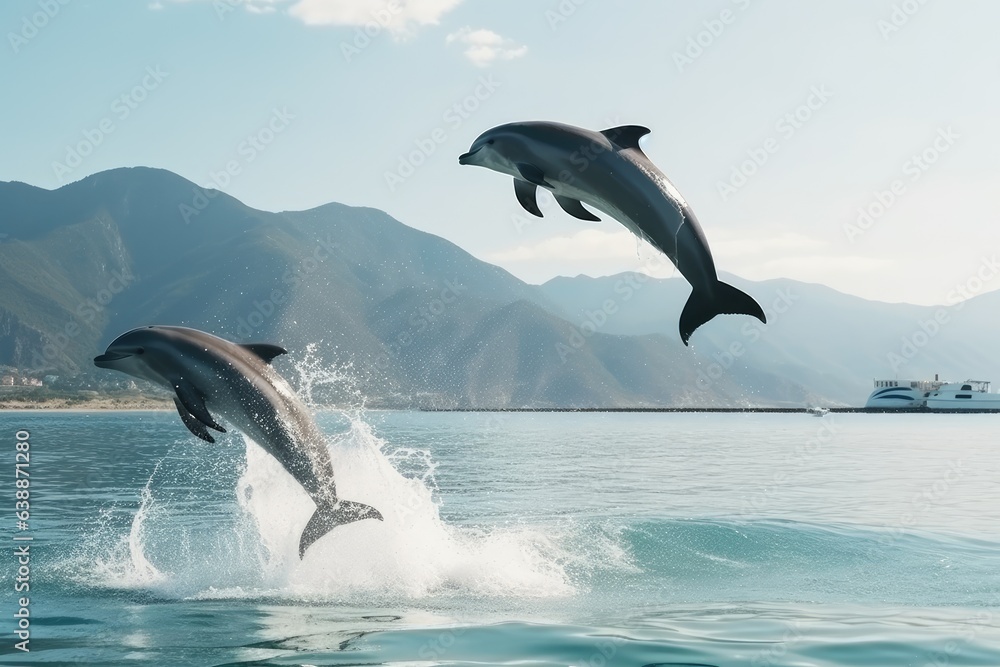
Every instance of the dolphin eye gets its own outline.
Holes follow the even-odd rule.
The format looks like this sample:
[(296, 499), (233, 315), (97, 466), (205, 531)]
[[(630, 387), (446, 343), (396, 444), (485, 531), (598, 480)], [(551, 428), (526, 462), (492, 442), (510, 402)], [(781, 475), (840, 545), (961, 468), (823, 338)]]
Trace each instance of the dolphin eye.
[(140, 355), (144, 354), (145, 351), (143, 347), (138, 347), (136, 350), (136, 354)]
[(495, 144), (494, 143), (494, 139), (490, 139), (485, 142), (489, 145)]

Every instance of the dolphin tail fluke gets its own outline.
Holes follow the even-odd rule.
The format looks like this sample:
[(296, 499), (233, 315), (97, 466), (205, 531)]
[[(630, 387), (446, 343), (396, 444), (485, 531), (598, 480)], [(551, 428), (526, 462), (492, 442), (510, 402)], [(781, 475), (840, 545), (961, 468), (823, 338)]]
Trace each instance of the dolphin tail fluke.
[(345, 524), (371, 518), (383, 520), (382, 516), (378, 510), (363, 503), (341, 500), (335, 504), (327, 506), (318, 506), (304, 529), (300, 539), (299, 554), (302, 559), (306, 550), (317, 540), (336, 527)]
[(687, 345), (690, 337), (696, 329), (719, 314), (746, 314), (757, 318), (762, 322), (766, 323), (766, 317), (761, 307), (752, 297), (738, 289), (720, 281), (716, 281), (711, 294), (694, 291), (689, 298), (682, 312), (680, 320), (680, 333), (682, 341)]

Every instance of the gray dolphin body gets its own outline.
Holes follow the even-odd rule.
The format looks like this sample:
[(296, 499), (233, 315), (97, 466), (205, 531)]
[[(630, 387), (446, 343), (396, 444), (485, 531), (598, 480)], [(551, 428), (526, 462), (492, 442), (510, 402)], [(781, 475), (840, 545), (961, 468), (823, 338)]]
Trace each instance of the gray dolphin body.
[(125, 332), (112, 342), (105, 353), (94, 359), (95, 365), (154, 382), (175, 392), (175, 404), (183, 422), (194, 435), (209, 442), (215, 442), (208, 430), (226, 431), (212, 416), (213, 412), (223, 417), (260, 445), (280, 463), (308, 493), (317, 506), (300, 538), (299, 553), (301, 558), (312, 543), (337, 526), (368, 518), (383, 519), (377, 510), (365, 504), (339, 499), (336, 493), (333, 468), (323, 436), (306, 407), (288, 384), (269, 364), (272, 359), (286, 351), (278, 346), (267, 344), (236, 344), (196, 329), (168, 326), (149, 326)]
[(686, 345), (694, 330), (718, 314), (748, 314), (766, 323), (764, 311), (752, 297), (718, 279), (715, 264), (703, 232), (691, 208), (673, 185), (639, 148), (639, 139), (651, 131), (645, 127), (628, 125), (597, 132), (554, 122), (519, 122), (499, 126), (479, 135), (468, 152), (459, 157), (459, 164), (482, 166), (513, 177), (516, 197), (527, 212), (542, 217), (536, 201), (537, 186), (551, 190), (563, 211), (583, 220), (598, 221), (597, 217), (580, 204), (586, 203), (612, 217), (665, 254), (692, 286), (693, 290), (682, 312), (679, 326), (681, 338)]

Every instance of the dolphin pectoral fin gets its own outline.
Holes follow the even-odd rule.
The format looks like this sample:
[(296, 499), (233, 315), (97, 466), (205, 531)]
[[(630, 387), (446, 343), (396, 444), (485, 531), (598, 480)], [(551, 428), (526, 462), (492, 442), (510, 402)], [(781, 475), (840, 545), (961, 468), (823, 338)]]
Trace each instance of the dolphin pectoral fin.
[(190, 415), (202, 424), (220, 432), (226, 432), (226, 429), (217, 423), (208, 411), (201, 393), (189, 382), (185, 380), (180, 380), (173, 383), (177, 396), (177, 398)]
[(642, 152), (638, 141), (644, 136), (650, 133), (650, 129), (643, 126), (631, 125), (624, 125), (600, 131), (608, 140), (622, 148), (627, 149), (631, 148)]
[(683, 309), (679, 325), (681, 338), (686, 346), (693, 331), (719, 314), (745, 314), (755, 317), (766, 324), (766, 316), (762, 308), (751, 296), (728, 284), (717, 281), (713, 287), (711, 295), (693, 291)]
[(182, 421), (189, 431), (197, 437), (210, 443), (214, 443), (215, 439), (210, 435), (205, 425), (198, 421), (183, 405), (177, 398), (174, 398), (174, 402)]
[(538, 217), (544, 217), (538, 206), (536, 197), (537, 187), (535, 184), (513, 178), (515, 193), (518, 201), (526, 211)]
[(514, 165), (524, 180), (537, 186), (542, 186), (551, 189), (553, 186), (545, 180), (544, 172), (536, 166), (529, 163), (518, 162)]
[(287, 353), (287, 350), (279, 346), (265, 343), (251, 343), (247, 344), (240, 344), (239, 346), (249, 351), (261, 359), (266, 363), (270, 363), (276, 357)]
[(342, 500), (332, 505), (324, 506), (318, 506), (309, 520), (300, 538), (299, 553), (301, 559), (308, 548), (317, 540), (333, 529), (340, 525), (371, 518), (382, 521), (383, 517), (378, 510), (365, 504), (346, 500)]
[(557, 195), (553, 196), (561, 208), (567, 213), (581, 220), (596, 222), (600, 222), (601, 219), (585, 208), (580, 201), (570, 198)]

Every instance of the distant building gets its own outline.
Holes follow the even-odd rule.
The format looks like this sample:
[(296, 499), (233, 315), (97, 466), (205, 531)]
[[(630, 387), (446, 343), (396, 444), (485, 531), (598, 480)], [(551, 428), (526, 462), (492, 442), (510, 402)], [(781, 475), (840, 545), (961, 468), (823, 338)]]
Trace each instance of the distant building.
[(26, 386), (39, 387), (43, 386), (43, 382), (40, 378), (22, 377), (21, 382), (22, 386)]
[(13, 386), (15, 382), (14, 376), (10, 375), (5, 375), (0, 378), (0, 386)]

